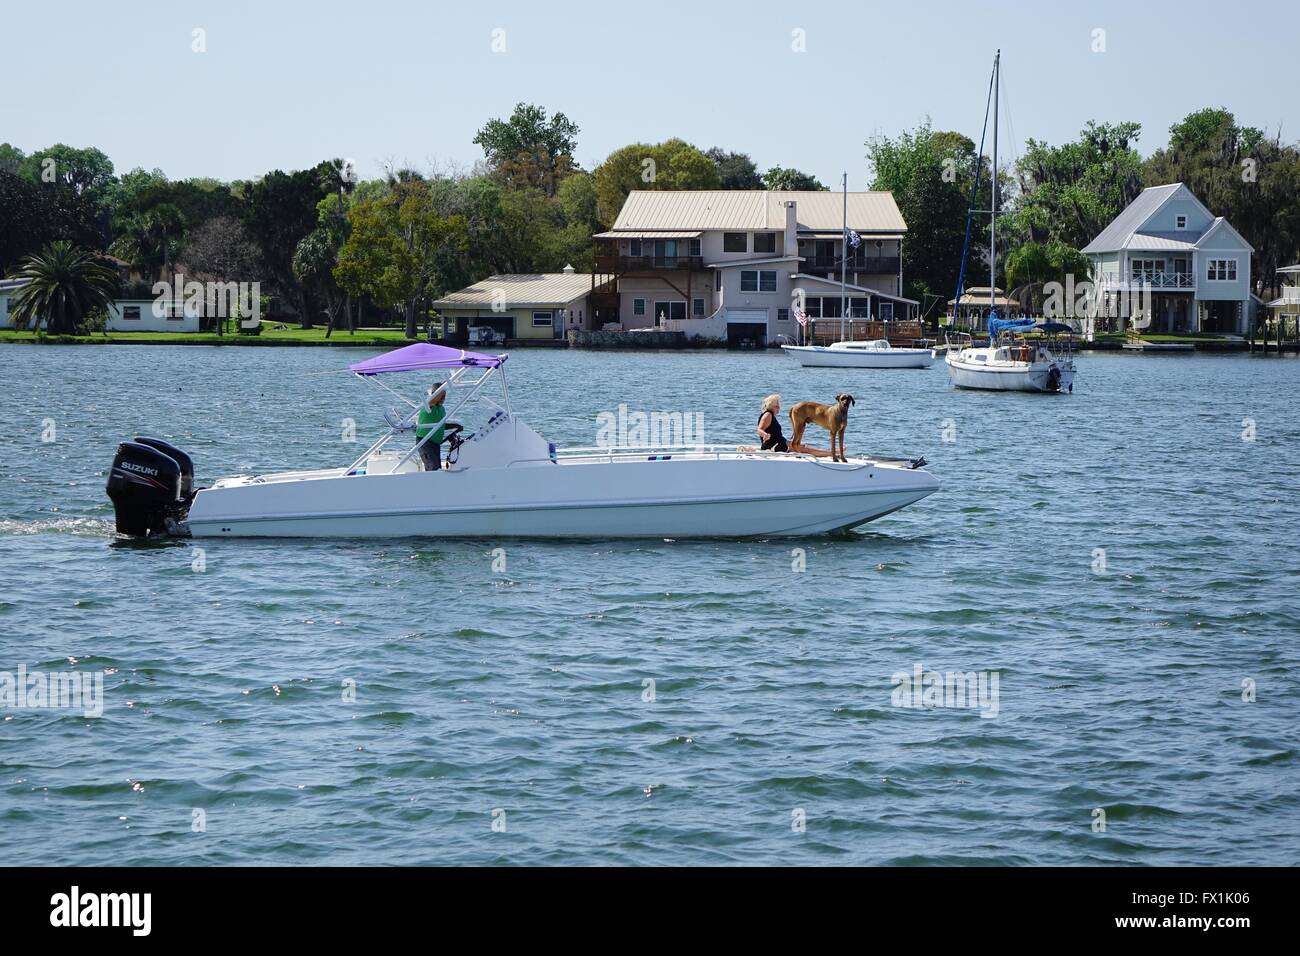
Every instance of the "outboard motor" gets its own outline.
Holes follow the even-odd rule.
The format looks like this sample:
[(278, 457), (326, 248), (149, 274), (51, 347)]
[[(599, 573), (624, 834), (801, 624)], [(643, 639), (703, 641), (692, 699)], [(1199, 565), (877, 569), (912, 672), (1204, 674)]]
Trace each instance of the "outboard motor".
[(159, 533), (175, 533), (188, 507), (191, 497), (193, 466), (189, 456), (165, 442), (155, 439), (140, 438), (132, 442), (123, 442), (118, 447), (106, 485), (106, 491), (115, 508), (117, 532), (141, 537)]
[(192, 497), (192, 490), (194, 470), (192, 458), (188, 454), (166, 441), (142, 436), (136, 436), (134, 442), (151, 447), (175, 460), (181, 469), (181, 497), (187, 501)]

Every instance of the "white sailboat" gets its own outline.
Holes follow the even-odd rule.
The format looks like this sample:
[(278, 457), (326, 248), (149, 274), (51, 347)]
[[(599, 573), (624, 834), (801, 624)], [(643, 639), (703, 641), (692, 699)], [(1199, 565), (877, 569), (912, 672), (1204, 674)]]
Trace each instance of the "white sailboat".
[[(996, 294), (996, 248), (998, 205), (997, 171), (998, 167), (998, 109), (1000, 74), (1000, 54), (999, 50), (995, 57), (990, 91), (993, 125), (990, 249), (990, 289), (989, 340), (987, 345), (976, 346), (968, 333), (948, 333), (944, 357), (952, 384), (958, 388), (1058, 393), (1072, 392), (1075, 373), (1071, 328), (1060, 323), (1037, 324), (1032, 320), (1007, 320), (999, 318), (993, 307)], [(956, 302), (962, 302), (966, 253), (964, 248)], [(974, 200), (978, 193), (978, 171), (967, 224), (967, 240), (970, 233), (970, 217), (975, 213)], [(1036, 333), (1034, 338), (1028, 338), (1026, 333)]]
[(931, 349), (921, 348), (893, 347), (886, 338), (866, 341), (840, 341), (827, 346), (805, 346), (783, 345), (782, 349), (802, 366), (809, 367), (900, 368), (927, 368), (934, 362), (934, 355)]
[[(843, 339), (826, 346), (804, 344), (796, 345), (784, 344), (780, 348), (803, 367), (839, 367), (880, 369), (895, 368), (927, 368), (935, 361), (933, 351), (928, 348), (896, 348), (885, 338), (866, 341)], [(842, 175), (843, 215), (841, 254), (841, 335), (844, 334), (844, 322), (848, 312), (848, 299), (846, 287), (847, 262), (851, 240), (856, 234), (850, 232), (847, 223), (847, 172)]]

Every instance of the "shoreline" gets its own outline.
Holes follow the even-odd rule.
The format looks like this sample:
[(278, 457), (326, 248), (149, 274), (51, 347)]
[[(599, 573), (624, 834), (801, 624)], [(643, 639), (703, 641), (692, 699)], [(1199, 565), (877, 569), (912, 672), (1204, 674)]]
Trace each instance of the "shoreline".
[[(47, 346), (107, 345), (142, 346), (273, 347), (391, 348), (426, 340), (422, 338), (408, 339), (398, 330), (361, 335), (336, 332), (329, 340), (311, 330), (293, 330), (287, 334), (217, 336), (212, 333), (125, 333), (73, 336), (40, 336), (32, 332), (19, 332), (0, 329), (0, 344)], [(1279, 354), (1277, 343), (1248, 342), (1169, 337), (1151, 340), (1148, 350), (1128, 348), (1125, 340), (1077, 342), (1074, 349), (1079, 352), (1130, 352), (1134, 354), (1184, 355), (1202, 353)], [(626, 345), (578, 346), (561, 339), (511, 339), (502, 347), (510, 350), (543, 348), (598, 352), (668, 351), (691, 352), (729, 351), (725, 345), (683, 345), (676, 347)], [(1300, 353), (1300, 342), (1282, 342), (1281, 353)], [(750, 351), (775, 351), (776, 345)]]

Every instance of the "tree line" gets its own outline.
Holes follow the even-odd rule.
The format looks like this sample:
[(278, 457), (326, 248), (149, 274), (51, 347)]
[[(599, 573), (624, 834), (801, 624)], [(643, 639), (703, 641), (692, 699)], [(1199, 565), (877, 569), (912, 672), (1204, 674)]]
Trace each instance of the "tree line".
[[(1276, 268), (1300, 259), (1300, 148), (1260, 129), (1240, 125), (1226, 108), (1203, 108), (1171, 126), (1168, 145), (1144, 159), (1136, 149), (1142, 128), (1137, 122), (1086, 123), (1076, 140), (1057, 145), (1029, 139), (1020, 158), (999, 172), (998, 285), (1030, 305), (1040, 302), (1042, 284), (1073, 274), (1078, 281), (1089, 276), (1089, 261), (1080, 251), (1146, 187), (1182, 181), (1215, 215), (1225, 217), (1254, 248), (1254, 277), (1267, 289), (1277, 289)], [(936, 131), (924, 124), (896, 137), (879, 137), (867, 143), (868, 158), (874, 171), (873, 189), (891, 189), (909, 226), (902, 257), (907, 294), (928, 302), (945, 301), (954, 294), (965, 235), (965, 216), (977, 171), (983, 185), (973, 208), (990, 210), (992, 182), (987, 160), (977, 161), (975, 144), (960, 133)], [(986, 283), (989, 243), (988, 215), (976, 215), (967, 268), (967, 285)]]
[[(815, 178), (792, 168), (774, 167), (762, 173), (747, 155), (716, 148), (703, 151), (679, 139), (623, 146), (589, 172), (574, 162), (579, 127), (564, 115), (521, 102), (507, 119), (490, 119), (475, 135), (485, 157), (468, 172), (424, 171), (391, 165), (379, 179), (360, 180), (348, 162), (334, 157), (303, 171), (274, 170), (256, 180), (227, 182), (204, 178), (172, 180), (161, 170), (133, 169), (119, 176), (102, 150), (56, 145), (28, 155), (9, 144), (0, 144), (0, 273), (32, 278), (32, 300), (19, 319), (46, 320), (51, 331), (71, 331), (105, 295), (149, 295), (152, 284), (179, 271), (195, 281), (259, 281), (284, 313), (304, 324), (354, 329), (363, 304), (382, 321), (397, 320), (415, 337), (431, 300), (492, 274), (558, 271), (570, 263), (581, 272), (593, 268), (596, 248), (592, 235), (610, 226), (631, 189), (822, 189)], [(69, 309), (47, 312), (45, 303), (56, 300), (57, 277), (80, 252), (103, 253), (128, 264), (138, 287), (124, 289), (100, 268), (68, 281), (74, 290)], [(95, 265), (93, 254), (82, 262), (82, 269)]]
[[(283, 313), (306, 325), (354, 329), (365, 307), (368, 321), (399, 321), (414, 338), (432, 300), (494, 273), (556, 272), (568, 264), (587, 272), (595, 265), (595, 233), (608, 229), (632, 189), (825, 189), (818, 180), (796, 169), (774, 166), (762, 172), (749, 155), (716, 147), (703, 150), (678, 138), (623, 146), (588, 172), (574, 160), (580, 128), (564, 114), (521, 102), (508, 117), (487, 120), (474, 139), (484, 156), (470, 171), (418, 170), (390, 164), (383, 177), (362, 181), (348, 162), (334, 157), (302, 171), (273, 170), (257, 180), (169, 179), (162, 170), (133, 169), (119, 175), (103, 151), (60, 144), (29, 154), (0, 143), (0, 274), (24, 274), (43, 287), (21, 315), (64, 332), (76, 327), (105, 295), (149, 295), (149, 289), (125, 289), (94, 260), (103, 253), (127, 263), (144, 287), (182, 270), (188, 279), (261, 283)], [(1266, 279), (1300, 249), (1300, 155), (1295, 146), (1238, 124), (1226, 109), (1195, 112), (1172, 128), (1169, 146), (1144, 160), (1135, 149), (1141, 128), (1135, 123), (1087, 124), (1076, 141), (1056, 146), (1029, 140), (1022, 158), (998, 173), (1000, 282), (1011, 289), (1088, 271), (1080, 249), (1146, 185), (1181, 180), (1256, 247), (1256, 275)], [(966, 216), (976, 175), (981, 184), (974, 208), (988, 210), (993, 186), (989, 164), (968, 137), (923, 125), (894, 137), (877, 137), (866, 144), (873, 189), (891, 190), (910, 228), (902, 249), (905, 293), (932, 305), (951, 297), (966, 242)], [(981, 218), (967, 250), (967, 275), (974, 278), (987, 266), (987, 217)], [(70, 294), (55, 294), (71, 263), (80, 263)]]

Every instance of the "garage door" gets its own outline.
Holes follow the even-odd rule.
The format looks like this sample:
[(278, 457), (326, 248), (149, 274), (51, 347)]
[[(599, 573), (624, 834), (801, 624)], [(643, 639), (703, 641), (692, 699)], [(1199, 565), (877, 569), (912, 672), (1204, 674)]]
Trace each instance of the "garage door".
[(729, 308), (726, 313), (728, 324), (734, 322), (751, 324), (756, 323), (766, 326), (768, 315), (768, 310), (764, 308)]

